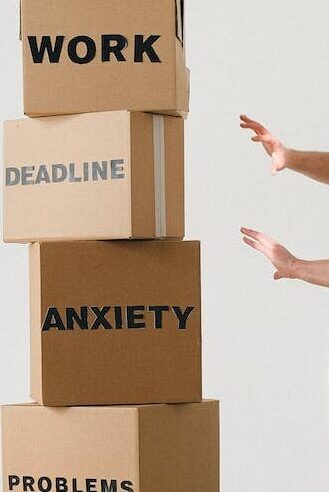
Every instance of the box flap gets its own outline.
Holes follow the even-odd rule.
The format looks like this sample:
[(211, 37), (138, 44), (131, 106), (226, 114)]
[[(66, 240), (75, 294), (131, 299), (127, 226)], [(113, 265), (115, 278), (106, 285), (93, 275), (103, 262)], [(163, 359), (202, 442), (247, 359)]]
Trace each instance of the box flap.
[(22, 1), (20, 0), (19, 3), (19, 40), (22, 41)]
[(184, 39), (184, 0), (175, 0), (176, 14), (176, 35), (179, 40), (183, 45)]

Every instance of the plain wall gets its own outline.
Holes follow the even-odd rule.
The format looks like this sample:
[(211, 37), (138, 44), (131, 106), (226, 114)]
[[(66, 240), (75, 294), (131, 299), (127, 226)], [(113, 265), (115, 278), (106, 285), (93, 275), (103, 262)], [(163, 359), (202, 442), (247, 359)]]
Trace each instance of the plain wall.
[[(328, 213), (329, 207), (329, 188), (288, 172), (271, 177), (269, 173), (269, 161), (259, 145), (250, 142), (249, 135), (239, 130), (238, 117), (242, 111), (269, 125), (288, 146), (329, 151), (329, 36), (328, 25), (329, 5), (327, 1), (291, 0), (284, 2), (209, 0), (205, 2), (187, 0), (187, 26), (188, 58), (192, 77), (191, 112), (187, 125), (186, 151), (187, 238), (201, 238), (203, 245), (203, 301), (204, 395), (222, 400), (222, 492), (326, 492), (328, 486), (328, 290), (292, 281), (273, 282), (273, 268), (257, 253), (242, 245), (238, 228), (243, 225), (257, 228), (278, 238), (296, 254), (306, 259), (329, 257)], [(27, 246), (0, 245), (1, 328), (0, 333), (0, 399), (2, 403), (27, 401), (29, 391)], [(18, 40), (18, 1), (6, 1), (0, 5), (0, 51), (1, 73), (0, 110), (1, 120), (20, 117), (22, 113), (22, 83), (20, 44)]]

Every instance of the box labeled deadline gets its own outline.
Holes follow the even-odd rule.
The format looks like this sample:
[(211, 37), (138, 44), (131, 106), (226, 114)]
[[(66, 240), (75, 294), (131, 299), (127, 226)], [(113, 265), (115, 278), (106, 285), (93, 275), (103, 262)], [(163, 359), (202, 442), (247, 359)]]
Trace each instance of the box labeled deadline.
[(9, 242), (29, 242), (55, 240), (152, 238), (159, 237), (182, 237), (184, 233), (184, 121), (180, 118), (122, 111), (69, 116), (15, 120), (6, 122), (4, 128), (4, 241)]
[(89, 241), (37, 243), (30, 246), (31, 378), (31, 395), (34, 400), (48, 406), (194, 402), (201, 401), (201, 330), (200, 285), (200, 246), (198, 241)]

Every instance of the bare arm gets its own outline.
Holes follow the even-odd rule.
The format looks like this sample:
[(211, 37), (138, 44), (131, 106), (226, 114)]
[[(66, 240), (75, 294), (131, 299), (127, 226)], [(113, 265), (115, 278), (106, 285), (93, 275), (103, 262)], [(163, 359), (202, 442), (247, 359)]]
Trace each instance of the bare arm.
[(329, 260), (310, 261), (300, 260), (293, 255), (284, 247), (274, 239), (262, 233), (246, 228), (241, 229), (244, 242), (251, 247), (261, 252), (268, 258), (275, 268), (274, 280), (285, 279), (297, 279), (320, 286), (329, 287)]
[(288, 149), (287, 154), (287, 165), (286, 167), (296, 172), (298, 172), (308, 177), (323, 183), (329, 184), (329, 153), (325, 152), (313, 152), (299, 151)]
[(327, 287), (329, 287), (329, 260), (307, 261), (302, 260), (298, 260), (294, 266), (294, 272), (295, 278), (305, 281), (312, 284)]
[(321, 182), (329, 185), (329, 153), (325, 152), (308, 152), (289, 149), (282, 144), (279, 139), (269, 132), (269, 130), (256, 121), (252, 120), (244, 115), (240, 115), (241, 127), (252, 130), (255, 134), (251, 139), (255, 142), (260, 142), (268, 154), (272, 159), (272, 170), (273, 174), (286, 168), (294, 171)]

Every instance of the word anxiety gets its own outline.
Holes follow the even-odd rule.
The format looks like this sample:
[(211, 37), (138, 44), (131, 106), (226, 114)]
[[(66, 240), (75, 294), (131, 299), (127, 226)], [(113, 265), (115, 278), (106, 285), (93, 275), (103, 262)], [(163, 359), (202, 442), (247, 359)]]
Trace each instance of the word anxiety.
[(86, 330), (95, 330), (102, 329), (109, 330), (113, 329), (118, 330), (126, 328), (131, 329), (143, 329), (150, 327), (157, 329), (162, 329), (164, 324), (164, 317), (169, 316), (175, 320), (177, 329), (181, 330), (185, 330), (189, 319), (195, 307), (190, 306), (183, 308), (176, 306), (159, 305), (146, 307), (140, 306), (105, 306), (101, 307), (93, 306), (82, 306), (78, 309), (71, 307), (67, 307), (63, 310), (66, 314), (62, 315), (57, 307), (49, 307), (42, 325), (42, 331), (48, 331), (55, 329), (60, 331), (77, 329)]

